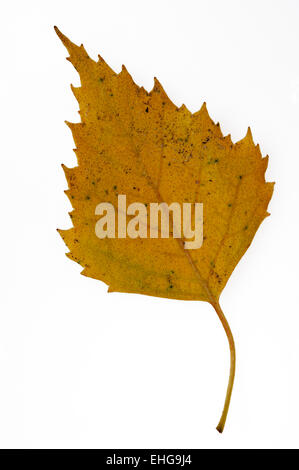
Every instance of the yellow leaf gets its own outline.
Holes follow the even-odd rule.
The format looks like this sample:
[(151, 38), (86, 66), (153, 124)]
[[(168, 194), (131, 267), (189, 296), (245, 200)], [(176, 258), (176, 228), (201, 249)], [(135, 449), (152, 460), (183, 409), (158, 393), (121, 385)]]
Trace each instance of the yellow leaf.
[[(115, 73), (100, 56), (97, 63), (90, 58), (83, 47), (75, 45), (55, 27), (57, 33), (70, 54), (69, 59), (80, 75), (81, 87), (71, 89), (79, 103), (81, 123), (68, 123), (75, 141), (78, 164), (75, 168), (64, 168), (69, 188), (66, 192), (74, 209), (70, 214), (73, 224), (72, 230), (58, 230), (70, 250), (68, 256), (84, 267), (82, 274), (105, 282), (111, 291), (143, 294), (176, 299), (207, 301), (213, 305), (227, 333), (231, 354), (231, 372), (224, 410), (217, 429), (221, 432), (224, 426), (234, 378), (235, 352), (231, 331), (219, 304), (219, 297), (232, 272), (250, 244), (260, 224), (268, 214), (267, 209), (273, 190), (273, 183), (264, 182), (268, 158), (262, 158), (259, 146), (254, 144), (250, 129), (242, 140), (234, 144), (229, 136), (223, 136), (219, 124), (215, 124), (209, 116), (205, 103), (198, 112), (192, 114), (184, 105), (179, 108), (172, 103), (156, 78), (152, 91), (148, 93), (144, 88), (136, 85), (124, 66), (119, 74)], [(117, 207), (118, 195), (126, 195), (128, 205), (136, 201), (147, 205), (153, 202), (203, 203), (203, 244), (199, 249), (185, 250), (183, 238), (97, 238), (94, 228), (98, 219), (95, 209), (99, 202), (108, 202)]]

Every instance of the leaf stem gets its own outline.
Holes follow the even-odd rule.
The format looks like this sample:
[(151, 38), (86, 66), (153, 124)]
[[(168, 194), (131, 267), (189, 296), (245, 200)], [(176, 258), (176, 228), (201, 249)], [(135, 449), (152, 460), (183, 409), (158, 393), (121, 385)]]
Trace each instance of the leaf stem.
[(235, 372), (235, 367), (236, 357), (234, 339), (230, 327), (226, 318), (218, 302), (212, 304), (221, 322), (226, 334), (229, 343), (230, 353), (230, 371), (229, 378), (226, 395), (224, 406), (220, 420), (216, 428), (219, 433), (222, 433), (224, 428), (228, 412), (233, 387)]

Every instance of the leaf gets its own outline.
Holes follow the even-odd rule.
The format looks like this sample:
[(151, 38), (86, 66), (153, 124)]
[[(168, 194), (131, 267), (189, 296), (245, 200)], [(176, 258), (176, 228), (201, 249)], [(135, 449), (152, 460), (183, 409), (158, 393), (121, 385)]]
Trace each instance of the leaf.
[[(81, 123), (67, 123), (73, 133), (78, 166), (69, 169), (63, 165), (69, 188), (66, 192), (74, 209), (70, 214), (74, 228), (59, 231), (70, 251), (67, 255), (83, 267), (82, 274), (106, 282), (110, 291), (136, 293), (176, 299), (207, 301), (214, 306), (228, 337), (231, 354), (231, 371), (224, 410), (217, 429), (222, 432), (225, 422), (234, 378), (235, 350), (231, 331), (219, 304), (219, 297), (232, 272), (250, 244), (259, 226), (268, 214), (267, 209), (273, 190), (273, 183), (266, 183), (264, 177), (269, 157), (262, 158), (259, 146), (254, 144), (250, 129), (242, 140), (234, 144), (229, 136), (223, 136), (219, 124), (215, 124), (209, 116), (205, 102), (198, 112), (192, 114), (184, 105), (179, 108), (172, 103), (156, 78), (152, 91), (148, 93), (144, 88), (136, 85), (124, 66), (119, 74), (115, 73), (100, 56), (97, 63), (90, 58), (83, 47), (74, 44), (55, 27), (56, 32), (70, 54), (68, 58), (80, 75), (81, 87), (72, 89), (80, 108)], [(204, 234), (203, 246), (196, 250), (184, 250), (184, 240), (171, 238), (99, 239), (95, 233), (96, 216), (95, 208), (99, 202), (109, 202), (116, 206), (119, 193), (127, 196), (127, 204), (137, 201), (147, 205), (152, 202), (180, 202), (203, 202)]]

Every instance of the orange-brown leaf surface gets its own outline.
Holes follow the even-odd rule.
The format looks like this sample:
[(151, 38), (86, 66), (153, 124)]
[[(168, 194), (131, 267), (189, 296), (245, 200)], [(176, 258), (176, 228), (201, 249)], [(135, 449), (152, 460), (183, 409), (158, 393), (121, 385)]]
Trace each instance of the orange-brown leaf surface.
[[(268, 158), (262, 158), (259, 146), (254, 144), (250, 129), (241, 141), (233, 143), (229, 135), (223, 136), (220, 127), (210, 118), (205, 104), (193, 115), (184, 105), (179, 108), (170, 100), (156, 78), (151, 92), (136, 85), (123, 65), (121, 73), (115, 73), (100, 56), (97, 63), (89, 57), (83, 46), (76, 46), (56, 28), (56, 32), (69, 52), (69, 59), (81, 77), (81, 86), (72, 90), (79, 104), (81, 123), (68, 123), (75, 141), (78, 166), (64, 169), (68, 183), (67, 193), (73, 208), (71, 215), (74, 228), (59, 231), (70, 251), (68, 256), (84, 267), (82, 274), (105, 282), (111, 291), (136, 293), (178, 299), (207, 301), (215, 305), (232, 272), (250, 244), (260, 224), (268, 214), (267, 207), (273, 193), (273, 183), (264, 182)], [(95, 233), (96, 216), (95, 208), (99, 202), (109, 202), (116, 206), (118, 194), (126, 194), (128, 204), (137, 201), (146, 204), (153, 202), (203, 203), (203, 244), (199, 250), (184, 250), (184, 240), (171, 238), (99, 239)]]
[[(178, 109), (170, 100), (156, 78), (151, 93), (136, 85), (124, 66), (118, 75), (100, 58), (96, 63), (87, 54), (83, 46), (79, 47), (58, 33), (70, 55), (69, 59), (80, 75), (81, 87), (72, 89), (80, 107), (81, 123), (68, 123), (75, 141), (78, 166), (74, 168), (64, 168), (69, 187), (67, 194), (74, 209), (71, 214), (74, 228), (60, 232), (70, 251), (69, 256), (84, 267), (82, 274), (106, 282), (110, 291), (131, 292), (180, 299), (209, 300), (205, 286), (218, 298), (236, 265), (249, 246), (258, 227), (267, 215), (267, 207), (273, 191), (273, 183), (266, 183), (264, 176), (269, 157), (263, 158), (258, 147), (254, 143), (249, 129), (244, 139), (233, 144), (229, 136), (224, 137), (219, 127), (209, 118), (205, 103), (198, 112), (192, 114), (184, 105)], [(188, 251), (175, 239), (100, 239), (96, 237), (94, 228), (98, 218), (95, 214), (95, 207), (99, 202), (104, 201), (117, 205), (117, 194), (127, 194), (127, 204), (137, 201), (147, 204), (151, 202), (202, 202), (204, 213), (204, 241), (201, 249)]]

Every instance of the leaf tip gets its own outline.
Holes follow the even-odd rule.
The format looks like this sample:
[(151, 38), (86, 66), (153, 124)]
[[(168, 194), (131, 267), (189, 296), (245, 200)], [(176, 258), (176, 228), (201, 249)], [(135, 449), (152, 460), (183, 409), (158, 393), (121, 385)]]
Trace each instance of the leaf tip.
[(74, 123), (68, 122), (70, 121), (65, 120), (64, 123), (68, 126), (71, 131), (72, 131), (74, 127)]
[(206, 101), (204, 101), (199, 111), (198, 110), (199, 115), (203, 116), (205, 118), (211, 119), (208, 112), (207, 105)]
[(54, 29), (57, 35), (63, 43), (65, 46), (68, 43), (70, 43), (69, 39), (62, 33), (56, 25), (55, 24)]
[(162, 88), (162, 87), (159, 81), (155, 75), (154, 80), (154, 84), (153, 91), (156, 87), (156, 89)]
[(251, 130), (250, 125), (247, 130), (247, 132), (245, 138), (248, 140), (253, 143), (253, 139)]
[(162, 92), (165, 93), (165, 92), (161, 84), (157, 78), (158, 77), (154, 77), (154, 86), (153, 90), (156, 91)]
[(231, 134), (227, 134), (224, 138), (226, 139), (229, 144), (232, 144)]

